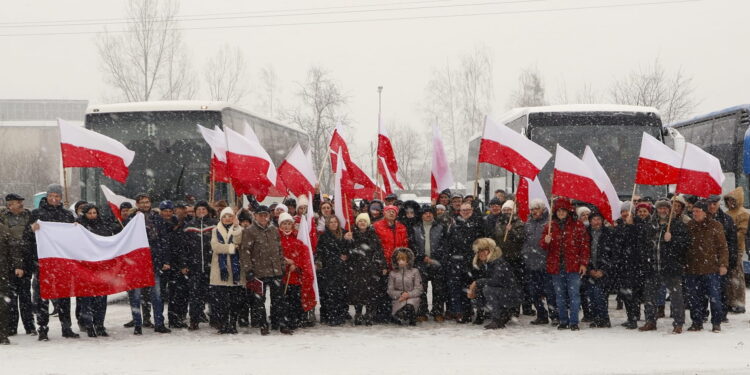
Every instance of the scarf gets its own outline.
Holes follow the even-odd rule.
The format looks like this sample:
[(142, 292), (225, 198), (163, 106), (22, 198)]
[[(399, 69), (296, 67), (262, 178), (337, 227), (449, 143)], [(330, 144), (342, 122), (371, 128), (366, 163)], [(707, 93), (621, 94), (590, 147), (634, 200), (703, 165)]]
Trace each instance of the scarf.
[[(230, 255), (231, 256), (232, 278), (232, 283), (235, 285), (239, 285), (240, 277), (240, 269), (239, 254), (236, 250), (235, 253)], [(227, 267), (227, 259), (229, 254), (219, 254), (218, 260), (220, 271), (220, 276), (222, 281), (228, 281), (229, 277), (229, 273)], [(233, 235), (229, 235), (229, 239), (225, 242), (224, 237), (223, 239), (222, 231), (217, 229), (217, 239), (219, 243), (223, 244), (227, 244), (232, 243), (233, 239)]]

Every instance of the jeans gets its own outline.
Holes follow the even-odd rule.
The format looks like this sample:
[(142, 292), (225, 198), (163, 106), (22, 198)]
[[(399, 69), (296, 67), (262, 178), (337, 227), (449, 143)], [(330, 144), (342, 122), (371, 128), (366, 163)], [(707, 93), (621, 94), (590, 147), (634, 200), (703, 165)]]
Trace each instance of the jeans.
[(705, 302), (707, 297), (710, 303), (711, 315), (711, 321), (713, 325), (720, 325), (723, 317), (723, 308), (721, 300), (721, 283), (719, 274), (709, 274), (705, 275), (685, 275), (685, 287), (688, 297), (691, 319), (694, 325), (702, 326), (703, 319), (707, 315)]
[(87, 328), (104, 327), (104, 323), (107, 307), (107, 296), (95, 296), (93, 297), (81, 297), (81, 316), (82, 324)]
[[(150, 290), (151, 301), (153, 308), (154, 322), (156, 326), (164, 326), (164, 321), (163, 310), (164, 308), (161, 296), (161, 282), (158, 270), (155, 274), (155, 284)], [(138, 327), (142, 326), (141, 303), (141, 289), (135, 289), (128, 292), (129, 300), (131, 308), (131, 311), (135, 325)]]
[(670, 276), (654, 275), (647, 278), (644, 283), (644, 309), (646, 322), (655, 323), (657, 322), (656, 312), (662, 292), (668, 290), (671, 297), (671, 314), (674, 320), (673, 326), (681, 326), (685, 323), (684, 302), (682, 287), (682, 276)]
[(605, 280), (602, 278), (596, 279), (591, 277), (587, 277), (584, 282), (588, 300), (589, 300), (591, 313), (591, 318), (596, 322), (609, 322), (608, 305), (608, 292), (605, 285)]
[(553, 274), (552, 279), (555, 290), (560, 323), (563, 325), (576, 325), (579, 323), (580, 295), (580, 289), (581, 279), (578, 273), (561, 272), (560, 274)]

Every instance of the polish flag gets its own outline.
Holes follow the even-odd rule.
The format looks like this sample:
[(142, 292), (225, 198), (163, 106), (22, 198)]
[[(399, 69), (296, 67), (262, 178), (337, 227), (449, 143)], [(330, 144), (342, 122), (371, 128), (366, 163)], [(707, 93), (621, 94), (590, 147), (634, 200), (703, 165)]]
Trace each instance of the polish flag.
[(250, 194), (255, 196), (258, 201), (262, 201), (267, 196), (277, 180), (277, 174), (276, 169), (269, 155), (260, 144), (247, 138), (228, 127), (225, 130), (227, 142), (227, 170), (232, 182), (233, 187), (238, 194)]
[(314, 193), (317, 182), (317, 178), (314, 171), (313, 165), (302, 150), (301, 146), (297, 143), (278, 168), (278, 175), (288, 191), (292, 192), (295, 196), (306, 195), (309, 193)]
[(136, 201), (132, 199), (122, 196), (116, 194), (104, 185), (100, 185), (102, 191), (104, 195), (108, 205), (114, 216), (122, 223), (124, 219), (121, 215), (120, 205), (125, 202), (131, 203), (133, 207), (136, 207)]
[(676, 188), (676, 193), (694, 195), (702, 197), (707, 197), (711, 195), (717, 195), (722, 193), (722, 185), (725, 179), (719, 159), (708, 153), (692, 143), (686, 143), (685, 151), (679, 176)]
[(35, 232), (39, 261), (39, 278), (42, 298), (46, 300), (72, 297), (103, 296), (155, 285), (151, 253), (147, 237), (144, 216), (139, 212), (132, 221), (126, 225), (120, 233), (109, 237), (104, 237), (91, 233), (81, 225), (76, 224), (39, 221), (40, 229)]
[(543, 201), (549, 213), (550, 209), (549, 202), (538, 178), (532, 180), (525, 177), (521, 177), (516, 196), (518, 211), (518, 215), (521, 220), (527, 222), (530, 214), (530, 205), (532, 200), (537, 199)]
[(391, 194), (396, 187), (403, 190), (404, 188), (398, 177), (398, 163), (391, 142), (384, 125), (379, 120), (378, 147), (377, 151), (378, 163), (378, 172), (382, 177), (385, 189), (387, 194)]
[(635, 183), (643, 185), (662, 185), (675, 184), (678, 182), (682, 158), (679, 153), (669, 147), (652, 136), (644, 132), (643, 134), (636, 174)]
[(227, 167), (226, 152), (227, 147), (226, 142), (226, 137), (223, 131), (218, 127), (216, 127), (212, 130), (197, 124), (198, 130), (212, 151), (211, 166), (211, 171), (214, 181), (221, 182), (229, 182), (229, 178), (226, 169)]
[(348, 193), (350, 193), (351, 186), (351, 182), (348, 178), (348, 173), (342, 156), (343, 152), (340, 148), (337, 153), (337, 165), (334, 184), (334, 207), (335, 215), (339, 220), (341, 227), (347, 230), (349, 229), (349, 224), (347, 219), (350, 208), (349, 200), (352, 197), (347, 197)]
[(589, 166), (573, 154), (566, 150), (558, 144), (556, 149), (552, 188), (552, 195), (560, 196), (578, 200), (583, 202), (590, 203), (601, 209), (608, 205), (606, 197), (598, 185), (593, 172)]
[(481, 140), (478, 161), (495, 165), (516, 174), (533, 179), (550, 159), (551, 153), (539, 145), (502, 124), (496, 123), (486, 117), (483, 136)]
[(342, 126), (338, 125), (334, 130), (329, 145), (329, 150), (331, 161), (332, 172), (335, 173), (337, 166), (338, 155), (341, 154), (349, 180), (355, 185), (351, 198), (373, 199), (374, 194), (381, 192), (382, 190), (364, 171), (351, 160), (347, 145), (343, 137)]
[(605, 219), (611, 223), (620, 218), (620, 210), (621, 202), (616, 190), (606, 172), (589, 146), (586, 146), (582, 160), (591, 170), (595, 179), (596, 184), (603, 193), (606, 199), (599, 208), (600, 212)]
[[(310, 226), (307, 217), (300, 217), (297, 239), (301, 241), (308, 251), (308, 262), (304, 262), (300, 266), (302, 274), (301, 303), (304, 311), (309, 311), (314, 309), (320, 299), (318, 283), (315, 268), (314, 252), (310, 234), (315, 229)], [(312, 212), (311, 206), (307, 212)]]
[(439, 128), (437, 126), (433, 126), (433, 150), (431, 176), (431, 200), (437, 200), (440, 192), (453, 186), (454, 182), (447, 156), (446, 155)]
[(129, 166), (135, 157), (135, 152), (127, 148), (121, 143), (109, 137), (81, 127), (73, 125), (59, 118), (58, 123), (60, 133), (61, 149), (63, 168), (72, 167), (85, 167), (102, 168), (105, 175), (121, 183), (125, 183), (129, 173)]

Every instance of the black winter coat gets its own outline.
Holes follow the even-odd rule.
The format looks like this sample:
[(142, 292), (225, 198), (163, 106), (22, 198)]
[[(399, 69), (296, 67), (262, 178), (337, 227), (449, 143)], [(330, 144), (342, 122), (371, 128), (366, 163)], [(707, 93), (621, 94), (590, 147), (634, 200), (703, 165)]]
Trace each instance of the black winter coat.
[(179, 238), (178, 243), (179, 252), (177, 260), (177, 267), (181, 269), (187, 268), (190, 274), (196, 274), (203, 273), (207, 275), (210, 274), (212, 255), (211, 241), (212, 231), (218, 224), (218, 220), (207, 216), (202, 218), (195, 217), (184, 225), (182, 232), (178, 234)]
[(177, 218), (173, 215), (170, 219), (166, 220), (159, 216), (154, 222), (154, 227), (157, 237), (156, 246), (152, 246), (152, 254), (155, 270), (161, 270), (164, 265), (169, 265), (174, 269), (178, 264), (178, 260), (180, 257), (178, 245), (179, 235), (182, 229), (179, 225)]
[(456, 223), (452, 226), (448, 233), (445, 256), (442, 264), (447, 267), (447, 273), (450, 278), (461, 278), (471, 274), (471, 264), (474, 254), (472, 247), (475, 240), (484, 236), (483, 219), (478, 215), (474, 214), (466, 221), (460, 216), (456, 219)]
[(606, 226), (602, 226), (596, 248), (593, 247), (593, 231), (589, 226), (587, 230), (592, 241), (591, 248), (591, 253), (587, 267), (587, 273), (593, 270), (600, 271), (604, 273), (603, 277), (596, 279), (587, 274), (586, 281), (608, 286), (614, 282), (616, 276), (614, 271), (616, 266), (613, 262), (613, 256), (616, 252), (616, 238), (614, 229)]
[(615, 241), (614, 251), (611, 257), (611, 261), (613, 265), (611, 273), (614, 277), (615, 286), (621, 288), (632, 288), (641, 284), (644, 276), (644, 256), (654, 245), (653, 229), (647, 222), (635, 216), (634, 223), (629, 225), (624, 223), (622, 219), (617, 220), (618, 225), (614, 228), (615, 236)]
[[(499, 258), (480, 266), (480, 273), (483, 277), (476, 280), (477, 285), (477, 289), (485, 293), (485, 298), (488, 298), (487, 292), (496, 293), (492, 300), (497, 302), (499, 306), (491, 306), (507, 309), (516, 308), (521, 302), (521, 292), (516, 279), (508, 263), (503, 258)], [(491, 288), (490, 292), (485, 287)]]
[(426, 256), (425, 248), (426, 236), (425, 230), (422, 222), (414, 228), (414, 240), (412, 245), (412, 249), (415, 254), (415, 265), (421, 272), (425, 272), (426, 270), (435, 271), (436, 268), (441, 268), (446, 261), (446, 244), (447, 230), (442, 224), (437, 221), (433, 221), (433, 225), (430, 229), (430, 258), (441, 264), (437, 266), (425, 264), (424, 260)]
[(388, 269), (379, 238), (372, 227), (368, 227), (366, 231), (362, 232), (358, 229), (353, 232), (353, 239), (349, 253), (349, 258), (346, 264), (348, 269), (346, 276), (348, 288), (349, 304), (355, 305), (360, 304), (364, 305), (373, 303), (379, 295), (380, 297), (386, 292), (381, 289), (380, 281), (383, 276), (382, 271)]
[(338, 239), (331, 231), (327, 230), (319, 237), (317, 246), (316, 261), (321, 263), (321, 267), (318, 280), (320, 284), (327, 286), (330, 285), (337, 285), (344, 286), (346, 281), (345, 276), (347, 270), (347, 265), (345, 261), (341, 260), (341, 255), (348, 255), (352, 246), (351, 242), (342, 238)]
[(654, 220), (650, 225), (651, 229), (650, 235), (654, 237), (653, 241), (654, 245), (650, 248), (646, 249), (643, 255), (644, 266), (644, 273), (649, 276), (660, 274), (666, 276), (683, 276), (685, 269), (687, 251), (691, 243), (691, 238), (687, 230), (687, 226), (680, 220), (672, 220), (670, 231), (672, 237), (669, 242), (664, 241), (664, 236), (667, 224), (659, 224), (658, 220)]

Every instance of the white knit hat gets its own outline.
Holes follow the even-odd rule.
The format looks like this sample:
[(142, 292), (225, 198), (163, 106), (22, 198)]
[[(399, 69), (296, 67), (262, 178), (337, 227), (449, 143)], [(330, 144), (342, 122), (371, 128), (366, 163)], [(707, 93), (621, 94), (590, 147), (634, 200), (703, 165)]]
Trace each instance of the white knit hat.
[(297, 205), (298, 207), (303, 206), (307, 206), (310, 204), (306, 195), (300, 195), (297, 199)]
[(294, 219), (289, 213), (285, 212), (279, 216), (278, 221), (279, 224), (283, 223), (285, 221), (290, 221), (294, 222)]
[(221, 211), (220, 218), (222, 218), (226, 215), (236, 215), (231, 207), (226, 207)]
[(513, 210), (515, 210), (515, 202), (511, 200), (506, 200), (504, 204), (502, 205), (502, 209), (509, 208)]
[(581, 206), (577, 208), (576, 211), (577, 216), (581, 216), (584, 214), (590, 214), (591, 212), (591, 211), (588, 207), (584, 206)]

